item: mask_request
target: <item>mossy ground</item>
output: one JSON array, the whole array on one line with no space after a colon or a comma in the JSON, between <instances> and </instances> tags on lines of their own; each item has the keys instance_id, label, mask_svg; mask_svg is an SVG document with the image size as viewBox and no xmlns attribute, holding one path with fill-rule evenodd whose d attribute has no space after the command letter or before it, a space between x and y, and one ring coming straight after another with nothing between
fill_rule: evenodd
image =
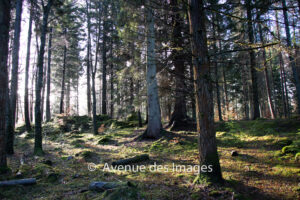
<instances>
[{"instance_id":1,"label":"mossy ground","mask_svg":"<svg viewBox=\"0 0 300 200\"><path fill-rule=\"evenodd\" d=\"M80 117L66 120L70 125L58 126L55 121L45 124L43 145L45 156L33 156L33 139L27 132L20 132L16 138L16 154L9 157L9 166L13 172L9 174L0 176L0 180L15 179L15 173L20 169L24 178L35 177L38 181L37 185L24 187L20 186L0 189L0 199L117 199L120 194L127 199L253 199L299 199L300 171L298 142L300 138L300 123L296 120L264 120L217 123L217 130L218 148L223 176L225 180L222 185L214 185L204 181L194 184L196 174L178 169L176 171L163 169L153 172L148 169L143 172L103 171L105 163L111 164L115 160L146 153L150 155L150 160L138 164L149 166L154 164L168 166L168 169L172 169L174 164L180 166L198 165L197 133L193 132L174 132L162 131L163 136L158 140L145 140L141 141L134 139L143 133L145 127L141 128L134 127L136 122L122 122L99 116L99 126L103 123L106 127L104 132L95 136L90 129L91 121L86 117ZM103 194L87 190L88 186L93 181L129 181L135 184L136 188L126 194L127 189ZM289 152L282 151L287 146L294 146L296 150ZM89 163L94 163L95 170L91 172L88 168ZM240 156L231 157L231 150L236 150ZM43 164L43 160L51 160L53 164L51 166ZM20 158L26 163L20 167Z\"/></svg>"}]
</instances>

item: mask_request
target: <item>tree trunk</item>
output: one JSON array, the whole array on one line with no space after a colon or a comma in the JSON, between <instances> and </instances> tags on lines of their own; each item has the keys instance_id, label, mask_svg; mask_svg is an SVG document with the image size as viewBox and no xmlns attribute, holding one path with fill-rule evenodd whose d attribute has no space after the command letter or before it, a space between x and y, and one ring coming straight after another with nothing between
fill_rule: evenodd
<instances>
[{"instance_id":1,"label":"tree trunk","mask_svg":"<svg viewBox=\"0 0 300 200\"><path fill-rule=\"evenodd\" d=\"M298 73L294 59L294 58L290 52L289 54L289 58L292 69L293 76L295 83L296 89L297 107L298 114L300 114L300 82ZM292 48L290 31L289 24L287 9L286 2L285 0L282 0L282 4L283 10L285 27L287 44L288 48Z\"/></svg>"},{"instance_id":2,"label":"tree trunk","mask_svg":"<svg viewBox=\"0 0 300 200\"><path fill-rule=\"evenodd\" d=\"M192 46L192 51L194 68L195 92L196 105L197 121L197 130L199 134L198 138L199 146L199 150L200 166L204 165L212 169L212 171L202 172L200 176L204 176L214 181L221 181L222 177L216 143L216 134L214 125L213 112L213 104L211 94L211 90L208 51L206 34L205 19L203 0L189 0L189 8L188 12L190 24L190 33L192 36L191 42Z\"/></svg>"},{"instance_id":3,"label":"tree trunk","mask_svg":"<svg viewBox=\"0 0 300 200\"><path fill-rule=\"evenodd\" d=\"M268 104L271 115L271 118L274 119L276 118L276 115L272 99L270 85L268 70L268 67L266 59L266 53L265 49L262 49L263 53L264 71L266 87L267 90ZM259 26L259 32L260 38L262 45L263 47L264 45L264 39L262 29L260 23Z\"/></svg>"},{"instance_id":4,"label":"tree trunk","mask_svg":"<svg viewBox=\"0 0 300 200\"><path fill-rule=\"evenodd\" d=\"M114 95L113 97L114 93L114 76L113 67L113 63L111 60L110 67L110 117L113 118L114 110ZM110 54L112 60L113 58L113 43L111 38L111 45L110 49L111 47Z\"/></svg>"},{"instance_id":5,"label":"tree trunk","mask_svg":"<svg viewBox=\"0 0 300 200\"><path fill-rule=\"evenodd\" d=\"M218 115L219 121L223 121L221 107L220 93L219 89L219 85L218 78L219 80L218 71L218 62L215 62L214 73L215 71L215 79L216 95L217 101ZM217 42L216 34L215 21L215 16L213 16L213 36L215 41L213 47L213 48L215 52L219 51L217 49L216 41ZM214 58L217 59L217 58L218 57Z\"/></svg>"},{"instance_id":6,"label":"tree trunk","mask_svg":"<svg viewBox=\"0 0 300 200\"><path fill-rule=\"evenodd\" d=\"M47 89L46 106L46 121L49 122L51 118L50 105L50 95L51 73L51 64L52 44L52 28L50 28L49 38L48 45L48 60L47 77Z\"/></svg>"},{"instance_id":7,"label":"tree trunk","mask_svg":"<svg viewBox=\"0 0 300 200\"><path fill-rule=\"evenodd\" d=\"M87 103L88 115L90 118L91 114L91 93L90 76L90 68L91 68L90 64L91 40L90 36L91 28L90 21L89 8L89 4L88 0L86 0L86 7L87 23L88 38L87 51Z\"/></svg>"},{"instance_id":8,"label":"tree trunk","mask_svg":"<svg viewBox=\"0 0 300 200\"><path fill-rule=\"evenodd\" d=\"M160 136L160 132L162 127L161 120L160 106L159 104L158 89L156 75L156 71L155 38L155 32L154 23L153 10L149 7L146 8L147 22L147 75L146 79L147 85L148 112L148 125L143 137L150 138L157 138ZM150 5L150 0L146 2Z\"/></svg>"},{"instance_id":9,"label":"tree trunk","mask_svg":"<svg viewBox=\"0 0 300 200\"><path fill-rule=\"evenodd\" d=\"M102 74L102 114L105 115L107 114L107 82L106 78L107 60L107 52L106 48L107 36L107 23L106 19L104 19L103 24L103 31L102 54L103 67ZM104 16L106 16L108 8L106 4L103 9L104 9Z\"/></svg>"},{"instance_id":10,"label":"tree trunk","mask_svg":"<svg viewBox=\"0 0 300 200\"><path fill-rule=\"evenodd\" d=\"M21 22L22 8L23 0L17 0L16 3L16 15L14 27L14 38L13 42L12 63L11 79L10 92L10 111L8 115L7 137L7 146L6 146L8 155L9 154L13 154L14 152L14 147L13 149L14 141L14 130L15 126L16 110L18 86L19 54L20 40L21 26Z\"/></svg>"},{"instance_id":11,"label":"tree trunk","mask_svg":"<svg viewBox=\"0 0 300 200\"><path fill-rule=\"evenodd\" d=\"M64 101L65 85L65 80L66 66L66 62L67 50L67 46L65 45L67 45L65 42L64 47L63 63L62 79L61 88L60 106L60 114L64 113ZM64 32L65 38L66 36L66 28Z\"/></svg>"},{"instance_id":12,"label":"tree trunk","mask_svg":"<svg viewBox=\"0 0 300 200\"><path fill-rule=\"evenodd\" d=\"M71 90L70 86L71 88L70 83L70 78L68 77L67 83L66 98L66 108L65 106L66 111L65 111L68 116L69 116L71 111L70 102L70 90Z\"/></svg>"},{"instance_id":13,"label":"tree trunk","mask_svg":"<svg viewBox=\"0 0 300 200\"><path fill-rule=\"evenodd\" d=\"M285 73L283 59L281 51L280 51L278 55L279 57L280 72L281 82L281 92L283 105L283 109L285 117L287 118L288 114L289 107L288 104L287 88L286 84ZM277 36L279 40L281 39L280 28L278 21L278 15L277 11L275 12L276 22Z\"/></svg>"},{"instance_id":14,"label":"tree trunk","mask_svg":"<svg viewBox=\"0 0 300 200\"><path fill-rule=\"evenodd\" d=\"M95 136L97 133L97 128L96 113L96 97L95 82L95 73L97 72L92 72L92 90L93 104L92 102L93 110L92 108L93 116L93 132Z\"/></svg>"},{"instance_id":15,"label":"tree trunk","mask_svg":"<svg viewBox=\"0 0 300 200\"><path fill-rule=\"evenodd\" d=\"M49 0L47 5L43 8L43 17L41 34L40 43L40 48L38 58L37 70L38 70L37 76L36 87L36 91L35 112L35 137L34 150L34 154L38 155L42 155L44 152L43 153L42 142L42 130L41 123L42 119L40 106L41 106L41 91L43 84L43 74L44 62L43 64L44 58L45 48L48 19L49 14L51 7L53 3L53 0Z\"/></svg>"},{"instance_id":16,"label":"tree trunk","mask_svg":"<svg viewBox=\"0 0 300 200\"><path fill-rule=\"evenodd\" d=\"M45 97L45 93L46 87L45 89L46 85L46 71L47 73L46 69L43 73L43 84L42 91L41 95L42 93L41 100L41 113L42 123L44 119L44 109Z\"/></svg>"},{"instance_id":17,"label":"tree trunk","mask_svg":"<svg viewBox=\"0 0 300 200\"><path fill-rule=\"evenodd\" d=\"M11 0L4 0L0 1L0 45L1 43L0 50L0 171L4 171L3 172L7 170L6 147L6 123L6 110L7 112L6 106L6 102L9 101L8 96L8 70L7 61L8 57L9 35L10 18L11 4Z\"/></svg>"},{"instance_id":18,"label":"tree trunk","mask_svg":"<svg viewBox=\"0 0 300 200\"><path fill-rule=\"evenodd\" d=\"M188 127L188 118L186 112L186 100L184 91L185 89L185 78L184 74L185 72L184 57L182 54L183 45L182 28L182 24L181 26L182 21L181 17L179 13L178 4L178 0L171 0L170 3L173 12L172 19L173 28L172 37L172 58L174 67L175 77L175 101L174 110L171 116L170 122L169 122L168 126L171 126L171 130L182 130Z\"/></svg>"},{"instance_id":19,"label":"tree trunk","mask_svg":"<svg viewBox=\"0 0 300 200\"><path fill-rule=\"evenodd\" d=\"M30 57L30 52L31 40L32 32L33 10L33 6L31 3L30 8L30 14L28 31L27 48L26 62L25 73L25 86L24 103L24 111L26 128L27 132L29 132L31 131L31 127L29 115L29 109L28 92L28 84L29 75Z\"/></svg>"},{"instance_id":20,"label":"tree trunk","mask_svg":"<svg viewBox=\"0 0 300 200\"><path fill-rule=\"evenodd\" d=\"M260 117L259 104L258 92L257 77L257 73L255 68L256 66L254 50L250 50L249 52L250 58L250 68L252 83L252 89L253 109L254 109L253 118L254 120ZM247 21L248 19L247 25L249 42L250 44L254 44L253 24L252 23L252 9L251 0L246 0L247 16Z\"/></svg>"}]
</instances>

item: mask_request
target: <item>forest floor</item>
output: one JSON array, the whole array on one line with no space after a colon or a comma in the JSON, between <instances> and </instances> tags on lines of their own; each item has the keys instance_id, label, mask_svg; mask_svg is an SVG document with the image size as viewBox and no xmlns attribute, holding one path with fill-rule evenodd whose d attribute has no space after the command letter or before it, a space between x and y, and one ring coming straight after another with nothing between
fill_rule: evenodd
<instances>
[{"instance_id":1,"label":"forest floor","mask_svg":"<svg viewBox=\"0 0 300 200\"><path fill-rule=\"evenodd\" d=\"M186 171L158 170L154 172L147 168L143 172L121 171L110 171L105 168L105 162L110 165L113 161L142 154L149 154L150 160L139 163L148 167L155 164L166 166L170 169L175 165L193 166L198 164L197 136L196 132L175 132L163 131L163 137L157 140L146 140L140 141L135 139L144 131L145 127L141 128L135 127L136 122L119 122L99 115L98 123L106 125L99 129L99 135L93 135L89 129L91 122L85 117L74 117L70 119L58 118L44 125L44 156L34 156L32 152L33 148L33 133L24 132L24 127L20 127L16 136L16 154L9 157L9 165L13 172L0 178L0 180L16 179L16 172L20 170L22 178L37 177L37 184L32 186L17 186L5 188L0 188L0 199L122 199L151 199L155 200L172 199L261 199L300 199L300 193L300 125L299 120L274 120L234 121L216 124L219 154L224 180L224 184L214 185L208 182L195 183L195 174ZM94 181L101 181L112 182L128 181L135 186L101 193L88 190L88 185ZM231 156L233 149L237 152L238 156Z\"/></svg>"}]
</instances>

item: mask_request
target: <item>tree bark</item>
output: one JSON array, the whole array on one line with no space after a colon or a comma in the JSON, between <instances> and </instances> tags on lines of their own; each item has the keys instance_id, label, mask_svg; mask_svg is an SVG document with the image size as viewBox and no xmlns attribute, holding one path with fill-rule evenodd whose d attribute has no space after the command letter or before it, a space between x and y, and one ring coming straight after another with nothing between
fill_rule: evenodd
<instances>
[{"instance_id":1,"label":"tree bark","mask_svg":"<svg viewBox=\"0 0 300 200\"><path fill-rule=\"evenodd\" d=\"M90 75L90 68L91 68L90 64L91 40L90 32L91 32L90 18L89 9L89 2L90 1L86 0L86 6L87 24L88 37L87 52L87 103L88 115L90 118L91 114L91 92Z\"/></svg>"},{"instance_id":2,"label":"tree bark","mask_svg":"<svg viewBox=\"0 0 300 200\"><path fill-rule=\"evenodd\" d=\"M8 114L7 137L7 146L6 146L8 155L9 154L13 154L14 152L14 131L15 127L16 111L17 96L18 88L18 81L19 59L19 54L20 40L21 26L21 22L22 8L23 0L17 0L16 3L16 15L14 27L14 38L13 42L12 63L11 79L10 92L10 110Z\"/></svg>"},{"instance_id":3,"label":"tree bark","mask_svg":"<svg viewBox=\"0 0 300 200\"><path fill-rule=\"evenodd\" d=\"M40 48L38 58L37 70L38 69L36 85L36 90L35 115L35 137L34 150L34 154L39 155L40 155L44 154L42 146L42 128L41 123L42 119L40 105L41 107L41 91L43 84L43 71L45 47L46 39L47 26L48 22L48 18L51 7L53 3L53 0L49 0L47 5L43 7L43 17L41 34L40 39Z\"/></svg>"},{"instance_id":4,"label":"tree bark","mask_svg":"<svg viewBox=\"0 0 300 200\"><path fill-rule=\"evenodd\" d=\"M110 67L110 117L113 118L114 110L114 72L113 70L114 66L112 61L111 60ZM111 47L110 54L112 60L113 58L113 42L111 38L111 45L110 49Z\"/></svg>"},{"instance_id":5,"label":"tree bark","mask_svg":"<svg viewBox=\"0 0 300 200\"><path fill-rule=\"evenodd\" d=\"M268 67L266 59L266 53L265 49L262 49L263 53L264 72L265 78L266 89L267 89L268 104L271 115L271 118L274 119L276 118L276 115L272 99L272 97L269 78ZM263 34L261 25L259 23L259 31L260 39L263 47L265 45Z\"/></svg>"},{"instance_id":6,"label":"tree bark","mask_svg":"<svg viewBox=\"0 0 300 200\"><path fill-rule=\"evenodd\" d=\"M219 121L223 121L221 107L220 93L219 88L219 83L218 78L219 80L218 71L218 64L219 63L215 62L214 73L215 71L215 79L216 95L217 101L218 115ZM216 41L217 42L216 32L216 28L214 22L215 24L215 16L213 16L213 36L215 41L213 47L213 48L215 52L219 51L217 49ZM217 59L216 57L215 59Z\"/></svg>"},{"instance_id":7,"label":"tree bark","mask_svg":"<svg viewBox=\"0 0 300 200\"><path fill-rule=\"evenodd\" d=\"M148 6L146 7L147 23L147 73L146 77L147 87L148 111L148 125L143 137L150 138L157 138L160 136L160 132L162 127L161 120L160 106L159 104L158 89L156 75L156 71L155 38L155 33L154 22L153 11L150 6L150 0L147 0Z\"/></svg>"},{"instance_id":8,"label":"tree bark","mask_svg":"<svg viewBox=\"0 0 300 200\"><path fill-rule=\"evenodd\" d=\"M46 121L49 122L51 118L50 105L50 98L51 76L51 64L52 44L52 28L50 28L49 38L48 43L48 57L47 80L47 88L46 105Z\"/></svg>"},{"instance_id":9,"label":"tree bark","mask_svg":"<svg viewBox=\"0 0 300 200\"><path fill-rule=\"evenodd\" d=\"M8 96L8 68L7 63L8 57L9 35L10 18L11 4L11 0L2 0L4 1L0 1L0 167L1 171L5 172L7 168L6 147L6 123L6 102L9 101Z\"/></svg>"},{"instance_id":10,"label":"tree bark","mask_svg":"<svg viewBox=\"0 0 300 200\"><path fill-rule=\"evenodd\" d=\"M67 45L65 42L64 46L63 63L62 79L61 88L60 106L60 114L64 113L65 112L64 109L64 101L65 85L65 80L66 66L66 62L67 50L67 46L65 45ZM67 32L65 28L64 35L66 38L66 32Z\"/></svg>"},{"instance_id":11,"label":"tree bark","mask_svg":"<svg viewBox=\"0 0 300 200\"><path fill-rule=\"evenodd\" d=\"M25 74L25 85L24 104L24 111L26 128L27 132L30 132L31 130L31 125L29 115L29 110L28 91L28 84L29 74L28 76L29 71L30 61L30 51L32 31L33 11L33 6L31 3L30 7L30 11L29 24L28 30L27 49L26 61Z\"/></svg>"},{"instance_id":12,"label":"tree bark","mask_svg":"<svg viewBox=\"0 0 300 200\"><path fill-rule=\"evenodd\" d=\"M252 50L249 51L250 59L250 68L252 84L252 90L253 108L254 112L253 113L253 120L254 120L260 117L259 104L258 92L257 77L257 73L255 67L256 67L255 56L254 51ZM254 44L253 24L252 23L252 9L251 0L246 0L247 18L248 22L247 23L248 34L249 42L250 44Z\"/></svg>"},{"instance_id":13,"label":"tree bark","mask_svg":"<svg viewBox=\"0 0 300 200\"><path fill-rule=\"evenodd\" d=\"M293 55L290 52L289 54L289 58L292 69L293 76L295 83L296 89L297 107L298 114L300 114L300 82L298 73ZM287 46L288 48L292 48L290 31L289 24L287 9L286 2L285 0L282 0L282 4L284 17L285 28L286 34Z\"/></svg>"},{"instance_id":14,"label":"tree bark","mask_svg":"<svg viewBox=\"0 0 300 200\"><path fill-rule=\"evenodd\" d=\"M212 172L202 172L200 176L204 176L214 181L221 181L222 177L216 143L216 134L214 125L213 112L213 103L211 94L210 73L209 69L210 67L208 55L207 38L206 34L205 19L203 0L189 0L189 8L188 10L190 29L192 49L194 71L196 108L197 118L197 130L199 134L198 138L199 146L199 156L200 166L205 165L212 168Z\"/></svg>"},{"instance_id":15,"label":"tree bark","mask_svg":"<svg viewBox=\"0 0 300 200\"><path fill-rule=\"evenodd\" d=\"M107 73L106 71L107 67L107 51L106 47L107 39L107 23L106 19L104 19L103 24L103 34L102 51L102 59L103 63L102 78L102 114L105 115L107 114L107 81L106 77ZM104 16L106 16L108 7L107 5L104 5Z\"/></svg>"},{"instance_id":16,"label":"tree bark","mask_svg":"<svg viewBox=\"0 0 300 200\"><path fill-rule=\"evenodd\" d=\"M185 72L184 57L182 53L183 49L183 45L182 28L182 20L179 12L178 5L178 0L171 0L170 3L173 14L172 15L172 22L173 26L172 39L171 44L173 49L172 52L172 59L174 67L175 77L175 101L174 110L171 116L170 122L169 122L168 126L171 126L171 130L182 130L188 127L188 118L186 112L186 100L184 90L185 92L185 78L184 74Z\"/></svg>"}]
</instances>

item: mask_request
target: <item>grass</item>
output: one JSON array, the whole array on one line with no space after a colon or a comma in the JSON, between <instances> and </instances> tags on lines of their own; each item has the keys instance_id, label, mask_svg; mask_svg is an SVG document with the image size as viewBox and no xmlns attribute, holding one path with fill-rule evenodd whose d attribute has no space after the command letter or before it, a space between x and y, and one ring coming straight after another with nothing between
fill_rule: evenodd
<instances>
[{"instance_id":1,"label":"grass","mask_svg":"<svg viewBox=\"0 0 300 200\"><path fill-rule=\"evenodd\" d=\"M53 199L119 199L120 195L127 199L256 199L296 199L300 197L299 187L300 169L299 164L300 156L297 148L293 150L294 147L298 147L300 124L297 120L272 120L238 121L216 123L218 148L223 175L225 182L221 185L212 185L202 180L193 185L197 176L196 172L177 171L172 170L174 165L181 166L194 166L198 164L197 132L174 132L162 131L163 136L158 140L135 141L136 137L144 132L145 127L139 129L135 127L135 122L126 121L121 123L106 116L99 116L99 126L105 123L105 132L96 136L92 134L90 129L82 129L78 134L57 125L57 119L43 126L47 136L44 145L45 156L34 157L32 153L33 145L33 138L21 133L16 136L16 154L9 158L10 173L0 177L1 180L15 178L15 172L21 170L24 178L33 177L38 178L38 184L34 186L22 187L0 188L0 199ZM146 170L134 172L122 171L103 171L106 162L110 165L113 161L145 153L150 154L150 160L138 164L147 166ZM99 193L86 190L91 181L130 181L136 187L122 189L109 193ZM64 125L76 129L84 126L88 127L91 122L89 118L85 116L64 119ZM152 172L149 167L162 165L168 169L163 168ZM88 167L89 163L95 163L95 171L89 171ZM53 162L52 166L46 165L41 162L46 159ZM232 150L236 150L239 156L233 158L230 154ZM21 166L19 162L21 156L25 157L25 164ZM66 122L72 125L65 125Z\"/></svg>"}]
</instances>

